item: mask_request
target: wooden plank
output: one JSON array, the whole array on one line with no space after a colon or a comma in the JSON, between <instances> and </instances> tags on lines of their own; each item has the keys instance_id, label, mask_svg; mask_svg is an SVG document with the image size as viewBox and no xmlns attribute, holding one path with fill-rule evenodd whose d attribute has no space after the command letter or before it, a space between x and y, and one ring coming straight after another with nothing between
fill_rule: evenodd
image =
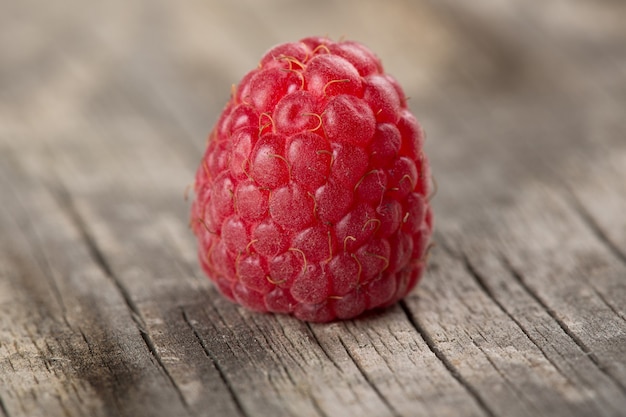
<instances>
[{"instance_id":1,"label":"wooden plank","mask_svg":"<svg viewBox=\"0 0 626 417\"><path fill-rule=\"evenodd\" d=\"M8 415L346 415L514 415L623 416L625 411L626 246L623 120L624 8L617 3L576 1L566 15L557 3L540 7L528 2L429 2L390 1L383 9L373 2L325 2L304 6L277 1L185 4L108 2L95 6L67 0L61 8L25 2L10 3L1 17L0 54L7 59L1 71L0 108L0 414ZM432 265L420 288L401 305L345 323L307 325L286 317L249 313L223 300L197 270L194 240L186 227L187 207L181 197L199 158L206 132L228 93L228 85L255 63L261 51L276 42L320 32L361 39L376 49L405 86L431 138L427 145L440 187L436 204L439 248L432 253Z\"/></svg>"},{"instance_id":2,"label":"wooden plank","mask_svg":"<svg viewBox=\"0 0 626 417\"><path fill-rule=\"evenodd\" d=\"M458 181L446 177L440 202L452 224L443 224L442 235L453 233L457 254L478 253L473 247L485 248L485 242L491 242L489 249L493 254L478 256L481 263L486 256L494 257L490 264L501 262L500 252L506 249L509 265L523 286L532 281L530 292L568 336L601 367L594 374L600 380L610 378L623 390L623 315L621 311L626 299L622 268L624 219L623 178L624 142L620 139L624 134L622 119L615 105L623 88L623 71L619 68L626 55L625 47L597 49L593 60L586 60L590 39L580 42L575 33L558 31L535 16L539 11L534 9L523 15L512 11L512 4L502 4L507 11L501 14L501 23L489 26L510 47L532 55L536 64L534 73L522 80L526 91L504 110L495 110L507 103L497 91L486 91L480 111L496 112L500 120L515 121L510 124L482 126L478 134L470 134L468 143L462 145L466 152L484 153L482 158L473 158L471 162L479 171ZM588 24L588 35L607 44L624 39L624 30L617 17L625 15L622 7L605 3L591 13L603 17L602 26L596 21ZM486 18L473 10L482 6L477 4L456 9L456 17L463 20L469 32ZM521 32L530 19L541 28L537 33L511 39L511 27ZM461 103L452 106L462 109L465 119L481 117ZM533 37L550 34L544 41L531 45ZM462 129L453 118L450 135ZM556 63L548 55L555 49L560 62ZM473 181L488 185L479 190L471 186ZM493 271L488 268L481 275L490 280ZM579 15L570 15L579 24L584 24ZM489 213L479 214L482 207L490 207ZM548 121L542 112L550 114L554 119ZM602 360L594 355L595 351L602 352ZM598 61L608 64L598 70ZM599 78L589 76L590 72L597 73ZM569 118L563 112L577 115ZM554 120L568 120L559 124ZM444 163L453 166L455 161Z\"/></svg>"},{"instance_id":3,"label":"wooden plank","mask_svg":"<svg viewBox=\"0 0 626 417\"><path fill-rule=\"evenodd\" d=\"M40 181L25 173L21 164L10 155L2 154L1 179L3 209L11 214L2 218L2 261L4 282L9 282L11 296L3 300L2 331L2 403L8 414L39 415L103 415L110 414L131 415L162 412L174 415L187 415L178 394L152 356L129 309L119 291L94 260L80 232L72 223L70 216Z\"/></svg>"},{"instance_id":4,"label":"wooden plank","mask_svg":"<svg viewBox=\"0 0 626 417\"><path fill-rule=\"evenodd\" d=\"M626 265L612 253L579 216L571 200L555 198L554 193L538 187L537 191L538 197L528 199L528 203L519 207L519 221L514 218L506 223L513 224L509 231L513 236L503 248L513 270L553 315L556 319L598 366L626 392L626 322L616 309L626 301ZM533 209L537 214L538 209L527 207L542 201L541 215L530 224L527 220ZM514 236L522 232L517 225L524 224L523 232L529 239L528 243ZM611 292L612 303L603 296Z\"/></svg>"},{"instance_id":5,"label":"wooden plank","mask_svg":"<svg viewBox=\"0 0 626 417\"><path fill-rule=\"evenodd\" d=\"M428 336L418 332L407 317L405 310L398 305L382 312L369 314L358 320L328 325L311 325L319 343L333 360L340 363L347 360L346 355L355 363L359 370L387 402L397 415L417 416L422 415L455 415L462 409L464 415L491 415L481 399L448 369L442 359L435 354L423 338ZM468 395L472 397L470 402Z\"/></svg>"},{"instance_id":6,"label":"wooden plank","mask_svg":"<svg viewBox=\"0 0 626 417\"><path fill-rule=\"evenodd\" d=\"M626 405L626 397L621 383L599 366L596 360L589 357L594 354L580 344L579 338L560 320L560 309L553 310L552 304L547 305L544 301L544 288L537 289L538 293L528 287L524 279L501 251L502 246L493 247L487 239L468 238L465 233L451 231L445 235L440 235L438 240L446 252L457 259L465 268L469 274L497 304L501 310L511 317L531 342L537 346L548 361L553 364L567 382L554 385L569 402L573 402L581 414L596 415L621 415ZM572 298L572 290L581 291L582 285L578 285L569 291L564 291L559 297ZM590 304L589 300L585 300L577 306L584 310ZM595 314L587 320L601 320L601 315ZM532 256L533 264L541 262L540 258ZM605 345L622 342L610 342L604 341ZM527 378L521 378L526 384ZM516 344L514 349L521 349ZM588 316L582 312L581 316Z\"/></svg>"},{"instance_id":7,"label":"wooden plank","mask_svg":"<svg viewBox=\"0 0 626 417\"><path fill-rule=\"evenodd\" d=\"M590 127L589 140L597 143L597 153L592 161L588 161L589 155L582 152L575 152L564 166L561 177L565 191L564 197L583 223L602 245L617 259L626 265L626 226L624 220L624 207L626 203L626 155L626 147L623 142L615 141L616 136L621 139L626 133L626 128L621 121L621 116L613 111L608 111L597 117L607 119L607 125L602 125L600 132ZM603 296L613 300L611 304L622 318L626 318L625 306L621 301L625 299L624 288L619 286L599 287L595 288L604 294ZM606 103L593 103L606 108ZM585 167L584 171L580 169L582 163ZM597 120L591 121L596 124ZM609 136L607 130L611 132Z\"/></svg>"},{"instance_id":8,"label":"wooden plank","mask_svg":"<svg viewBox=\"0 0 626 417\"><path fill-rule=\"evenodd\" d=\"M201 414L206 410L225 415L238 415L242 413L236 398L232 397L219 367L197 341L184 311L184 304L197 302L207 296L208 281L189 279L190 272L182 259L172 256L173 247L165 244L178 234L181 228L189 234L183 213L173 216L166 207L180 209L183 205L183 185L174 180L178 192L165 193L163 198L150 192L167 186L167 180L180 179L179 175L172 176L172 171L166 168L160 171L162 175L157 183L153 183L152 170L144 171L140 158L135 158L130 147L127 151L130 159L123 158L118 162L130 164L122 170L107 176L107 182L89 200L68 194L66 198L67 208L102 269L112 278L140 327L141 334L151 354L179 396L188 413ZM93 154L98 162L90 159L86 153L76 168L83 173L88 166L97 167L99 163L110 166L96 146ZM125 186L115 187L124 181L118 174L134 179ZM67 172L59 171L61 176L81 177L71 170ZM68 189L81 186L83 181L67 182ZM195 258L195 250L190 250L187 255ZM140 192L144 198L137 201L135 196ZM166 153L160 155L171 162ZM137 169L145 175L137 175ZM166 163L157 159L151 161ZM159 396L159 389L153 393Z\"/></svg>"},{"instance_id":9,"label":"wooden plank","mask_svg":"<svg viewBox=\"0 0 626 417\"><path fill-rule=\"evenodd\" d=\"M416 325L429 335L431 345L449 364L495 415L584 415L604 413L604 404L588 397L588 388L579 386L554 366L523 329L496 303L486 294L462 260L457 259L440 250L433 258L430 279L425 280L415 296L409 298L406 303L414 318ZM608 384L616 394L623 402L623 393L613 385ZM615 408L603 415L614 415Z\"/></svg>"}]
</instances>

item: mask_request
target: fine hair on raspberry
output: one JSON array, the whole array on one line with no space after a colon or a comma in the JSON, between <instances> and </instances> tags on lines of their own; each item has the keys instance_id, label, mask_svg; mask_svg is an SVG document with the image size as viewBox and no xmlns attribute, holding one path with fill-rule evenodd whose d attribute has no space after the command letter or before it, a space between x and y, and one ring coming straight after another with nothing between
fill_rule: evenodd
<instances>
[{"instance_id":1,"label":"fine hair on raspberry","mask_svg":"<svg viewBox=\"0 0 626 417\"><path fill-rule=\"evenodd\" d=\"M423 149L424 132L407 105L407 99L398 82L385 72L379 58L364 45L353 41L335 41L320 37L311 37L275 46L263 55L258 66L246 74L237 85L210 135L195 178L195 197L191 210L191 227L198 241L198 257L202 269L225 297L254 311L292 314L301 320L319 322L353 318L368 310L392 305L410 292L422 277L433 226L433 218L429 198L431 191L430 165Z\"/></svg>"}]
</instances>

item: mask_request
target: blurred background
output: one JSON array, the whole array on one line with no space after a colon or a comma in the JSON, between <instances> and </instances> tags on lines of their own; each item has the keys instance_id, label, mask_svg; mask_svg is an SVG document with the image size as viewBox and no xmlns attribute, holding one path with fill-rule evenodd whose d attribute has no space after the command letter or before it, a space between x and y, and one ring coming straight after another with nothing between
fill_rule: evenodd
<instances>
[{"instance_id":1,"label":"blurred background","mask_svg":"<svg viewBox=\"0 0 626 417\"><path fill-rule=\"evenodd\" d=\"M200 1L63 1L2 0L0 18L0 148L45 151L70 160L88 151L117 153L114 147L125 147L131 164L133 147L144 156L165 143L175 151L182 167L198 160L206 136L230 93L230 86L241 78L272 45L312 35L358 40L373 49L411 97L410 104L428 134L428 149L440 187L439 210L458 215L454 200L477 205L487 197L506 200L510 187L532 167L533 175L540 175L544 169L599 140L623 143L624 136L605 133L622 128L626 90L626 2L606 0L541 1L487 0L473 3L459 0L315 1L272 0ZM105 173L92 173L89 187L94 187Z\"/></svg>"}]
</instances>

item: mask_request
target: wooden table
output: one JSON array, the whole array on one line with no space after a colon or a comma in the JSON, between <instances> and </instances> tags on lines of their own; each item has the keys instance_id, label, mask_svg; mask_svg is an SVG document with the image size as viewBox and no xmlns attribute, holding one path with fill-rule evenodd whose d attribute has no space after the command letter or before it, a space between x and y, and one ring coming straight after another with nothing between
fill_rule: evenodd
<instances>
[{"instance_id":1,"label":"wooden table","mask_svg":"<svg viewBox=\"0 0 626 417\"><path fill-rule=\"evenodd\" d=\"M626 416L626 23L626 3L612 0L532 1L523 0L321 1L78 1L2 0L0 20L0 416ZM391 308L350 321L327 324L307 324L285 316L254 314L224 300L199 270L183 192L192 181L208 133L235 83L271 45L314 34L357 39L374 48L411 97L410 105L428 132L427 148L437 182L435 247L423 282L406 300Z\"/></svg>"}]
</instances>

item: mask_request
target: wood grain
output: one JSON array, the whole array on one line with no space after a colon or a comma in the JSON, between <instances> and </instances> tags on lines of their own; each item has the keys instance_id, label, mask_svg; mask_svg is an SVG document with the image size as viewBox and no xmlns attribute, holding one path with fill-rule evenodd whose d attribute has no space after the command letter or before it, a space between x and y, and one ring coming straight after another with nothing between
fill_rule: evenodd
<instances>
[{"instance_id":1,"label":"wood grain","mask_svg":"<svg viewBox=\"0 0 626 417\"><path fill-rule=\"evenodd\" d=\"M626 124L622 118L626 102L626 7L619 2L580 0L569 2L480 1L387 1L384 8L374 1L191 1L180 4L154 1L84 3L76 0L48 3L27 0L2 4L0 21L0 416L335 416L626 416ZM195 241L187 226L189 202L183 199L210 130L231 88L272 44L313 34L357 39L374 48L408 92L411 106L428 132L427 148L439 190L434 200L437 228L428 271L421 285L400 304L353 320L328 324L306 324L290 317L249 313L222 298L197 268Z\"/></svg>"}]
</instances>

